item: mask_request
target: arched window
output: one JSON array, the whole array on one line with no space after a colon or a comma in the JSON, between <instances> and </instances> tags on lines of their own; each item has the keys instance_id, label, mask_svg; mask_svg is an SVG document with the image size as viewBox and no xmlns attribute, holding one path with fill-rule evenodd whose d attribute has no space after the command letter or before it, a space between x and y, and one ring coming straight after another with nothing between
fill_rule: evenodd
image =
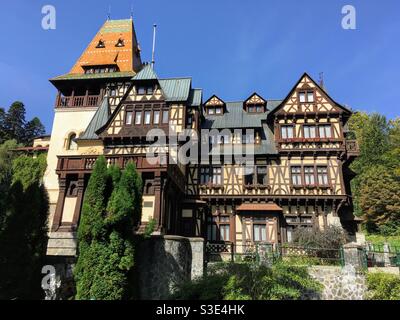
<instances>
[{"instance_id":1,"label":"arched window","mask_svg":"<svg viewBox=\"0 0 400 320\"><path fill-rule=\"evenodd\" d=\"M72 133L69 137L67 147L68 150L75 150L77 149L77 145L75 141L73 140L76 138L76 134L74 133Z\"/></svg>"}]
</instances>

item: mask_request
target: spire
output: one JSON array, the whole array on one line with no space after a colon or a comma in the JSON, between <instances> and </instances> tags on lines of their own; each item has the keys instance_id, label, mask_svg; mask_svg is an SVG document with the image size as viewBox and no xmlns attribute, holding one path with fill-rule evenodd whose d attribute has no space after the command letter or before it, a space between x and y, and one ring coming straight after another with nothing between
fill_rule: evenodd
<instances>
[{"instance_id":1,"label":"spire","mask_svg":"<svg viewBox=\"0 0 400 320\"><path fill-rule=\"evenodd\" d=\"M155 49L156 33L156 29L157 25L155 24L153 24L153 41L152 52L152 56L151 67L154 68L155 60Z\"/></svg>"},{"instance_id":2,"label":"spire","mask_svg":"<svg viewBox=\"0 0 400 320\"><path fill-rule=\"evenodd\" d=\"M319 86L325 91L326 89L324 83L324 72L320 72L319 75Z\"/></svg>"}]
</instances>

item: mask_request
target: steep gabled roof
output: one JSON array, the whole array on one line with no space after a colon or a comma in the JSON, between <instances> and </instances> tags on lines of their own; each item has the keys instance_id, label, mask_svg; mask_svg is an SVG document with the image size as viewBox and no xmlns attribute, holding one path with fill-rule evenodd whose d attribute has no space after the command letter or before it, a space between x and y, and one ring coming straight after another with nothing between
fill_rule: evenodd
<instances>
[{"instance_id":1,"label":"steep gabled roof","mask_svg":"<svg viewBox=\"0 0 400 320\"><path fill-rule=\"evenodd\" d=\"M173 78L169 79L160 79L159 82L162 90L164 94L165 100L171 102L178 102L187 101L189 97L191 85L191 78Z\"/></svg>"},{"instance_id":2,"label":"steep gabled roof","mask_svg":"<svg viewBox=\"0 0 400 320\"><path fill-rule=\"evenodd\" d=\"M197 107L201 105L202 101L202 89L191 89L190 92L189 96L188 103L189 106L193 106Z\"/></svg>"},{"instance_id":3,"label":"steep gabled roof","mask_svg":"<svg viewBox=\"0 0 400 320\"><path fill-rule=\"evenodd\" d=\"M312 82L326 97L329 100L340 108L346 113L350 114L353 112L352 111L337 102L332 98L329 95L325 90L325 89L320 86L307 72L305 72L296 83L285 98L281 102L281 103L274 108L270 109L270 113L267 115L269 116L273 115L276 112L282 107L283 107L288 100L292 95L304 77L308 77Z\"/></svg>"},{"instance_id":4,"label":"steep gabled roof","mask_svg":"<svg viewBox=\"0 0 400 320\"><path fill-rule=\"evenodd\" d=\"M135 75L135 76L131 79L135 81L138 80L158 80L158 77L153 68L150 64L148 64L144 66L142 70Z\"/></svg>"},{"instance_id":5,"label":"steep gabled roof","mask_svg":"<svg viewBox=\"0 0 400 320\"><path fill-rule=\"evenodd\" d=\"M85 131L82 136L81 136L76 140L94 140L99 138L97 134L96 133L97 130L106 124L110 116L110 110L109 106L108 99L106 96L105 99L104 97L100 106L97 110Z\"/></svg>"}]
</instances>

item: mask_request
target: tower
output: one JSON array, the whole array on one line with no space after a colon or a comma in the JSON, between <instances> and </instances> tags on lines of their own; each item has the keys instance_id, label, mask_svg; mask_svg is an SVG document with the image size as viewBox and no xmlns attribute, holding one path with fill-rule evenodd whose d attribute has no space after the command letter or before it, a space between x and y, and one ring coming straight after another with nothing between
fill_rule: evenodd
<instances>
[{"instance_id":1,"label":"tower","mask_svg":"<svg viewBox=\"0 0 400 320\"><path fill-rule=\"evenodd\" d=\"M68 73L49 80L58 91L55 103L55 112L47 160L48 166L44 178L44 182L49 195L50 205L50 215L49 220L50 234L48 254L53 255L62 255L69 254L68 249L73 241L72 233L75 229L79 217L80 207L86 176L79 174L67 177L57 173L58 156L78 156L84 154L101 154L103 148L101 142L93 138L94 133L90 131L90 123L105 121L124 95L130 84L130 80L142 67L140 51L132 19L124 20L107 20L96 34ZM61 252L58 250L60 241L63 243ZM61 216L62 212L68 213Z\"/></svg>"}]
</instances>

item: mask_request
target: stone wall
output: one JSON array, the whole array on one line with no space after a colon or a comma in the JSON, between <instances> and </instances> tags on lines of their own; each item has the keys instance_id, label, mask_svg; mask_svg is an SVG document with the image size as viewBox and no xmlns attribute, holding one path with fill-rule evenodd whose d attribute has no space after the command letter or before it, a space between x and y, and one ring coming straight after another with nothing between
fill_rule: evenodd
<instances>
[{"instance_id":1,"label":"stone wall","mask_svg":"<svg viewBox=\"0 0 400 320\"><path fill-rule=\"evenodd\" d=\"M149 300L166 299L173 291L176 285L202 275L203 271L204 255L203 256L204 247L203 238L188 238L177 236L152 236L150 239L144 240L139 244L136 251L135 260L137 264L137 278L138 298Z\"/></svg>"},{"instance_id":2,"label":"stone wall","mask_svg":"<svg viewBox=\"0 0 400 320\"><path fill-rule=\"evenodd\" d=\"M322 293L319 299L324 300L363 300L365 294L367 289L365 276L363 272L357 271L351 264L344 267L326 266L314 266L309 268L309 274L324 286Z\"/></svg>"}]
</instances>

